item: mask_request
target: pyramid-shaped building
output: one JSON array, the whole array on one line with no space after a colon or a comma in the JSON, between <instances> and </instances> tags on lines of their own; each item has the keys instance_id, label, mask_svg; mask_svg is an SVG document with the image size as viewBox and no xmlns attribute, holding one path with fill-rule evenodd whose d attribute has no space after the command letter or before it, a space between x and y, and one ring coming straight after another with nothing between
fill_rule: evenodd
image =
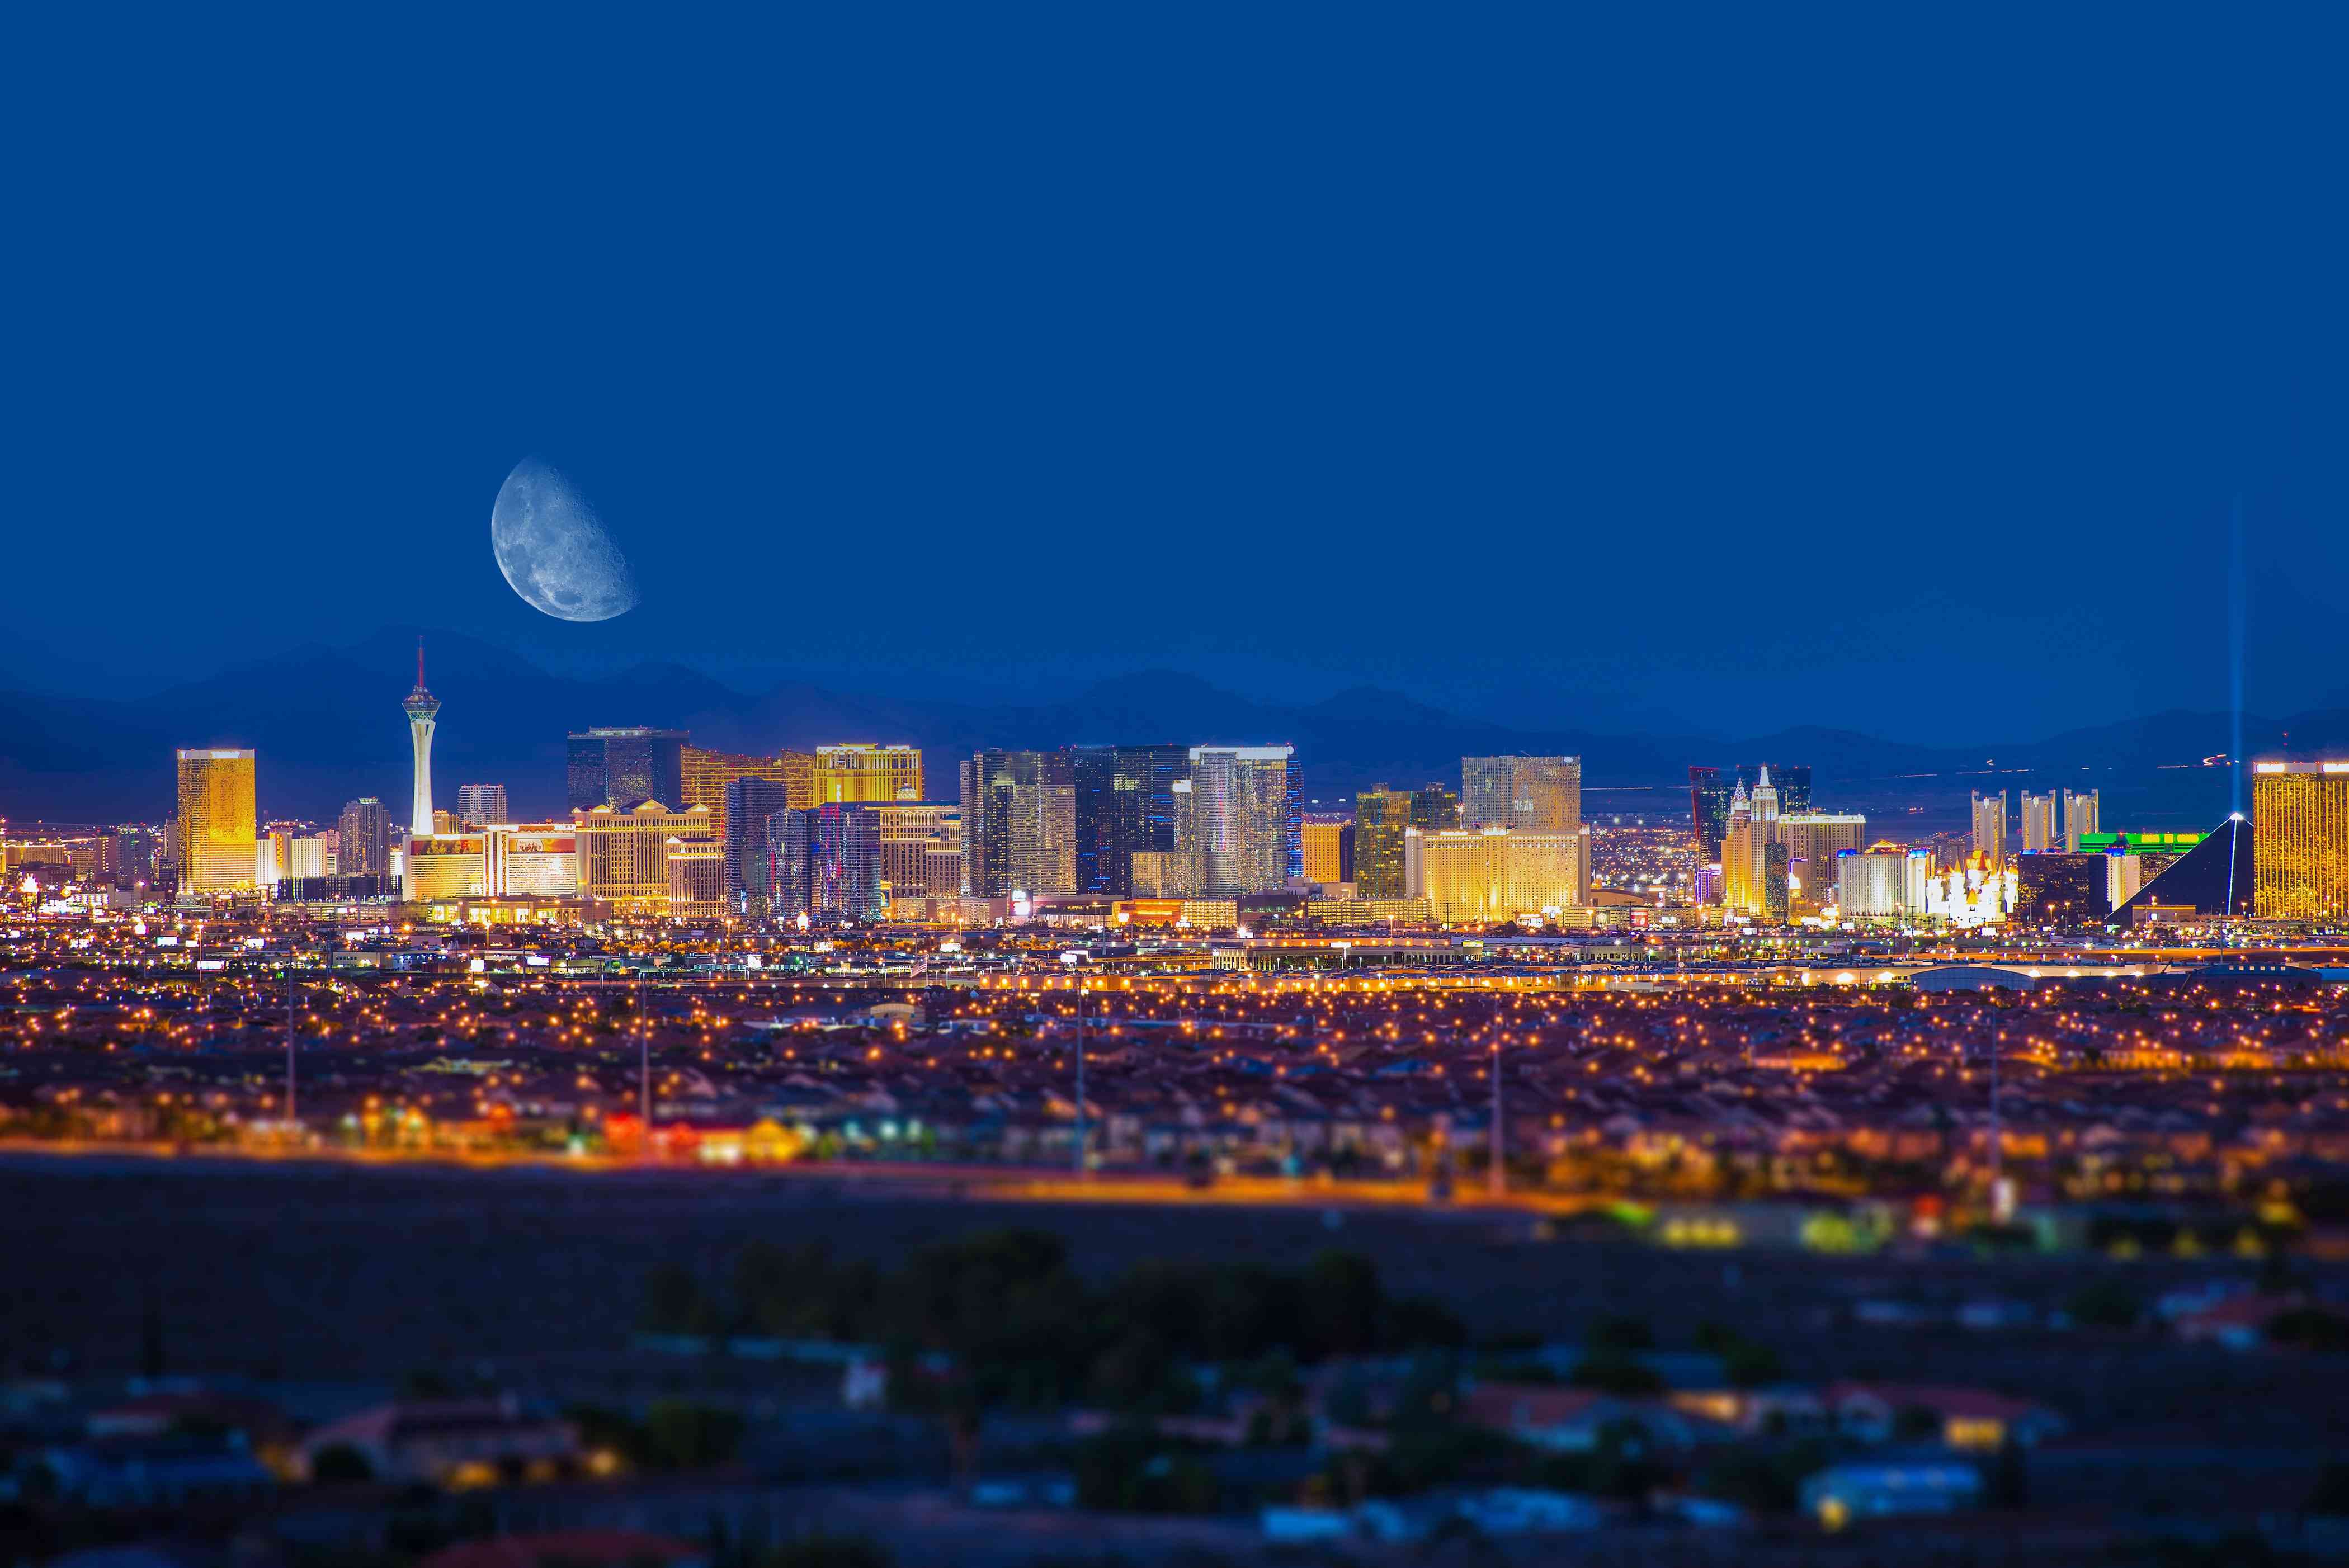
<instances>
[{"instance_id":1,"label":"pyramid-shaped building","mask_svg":"<svg viewBox=\"0 0 2349 1568\"><path fill-rule=\"evenodd\" d=\"M2116 923L2132 922L2139 909L2156 904L2167 908L2191 908L2198 915L2249 917L2252 910L2254 886L2253 836L2251 823L2239 813L2231 816L2187 853L2147 882L2113 915Z\"/></svg>"}]
</instances>

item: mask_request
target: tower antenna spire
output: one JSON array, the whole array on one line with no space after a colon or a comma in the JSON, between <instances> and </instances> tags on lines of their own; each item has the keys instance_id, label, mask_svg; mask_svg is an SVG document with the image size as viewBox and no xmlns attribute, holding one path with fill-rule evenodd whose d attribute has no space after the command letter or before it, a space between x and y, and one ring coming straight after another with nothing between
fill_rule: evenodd
<instances>
[{"instance_id":1,"label":"tower antenna spire","mask_svg":"<svg viewBox=\"0 0 2349 1568\"><path fill-rule=\"evenodd\" d=\"M417 684L419 688L424 688L425 683L424 638L420 633L418 641L418 672Z\"/></svg>"}]
</instances>

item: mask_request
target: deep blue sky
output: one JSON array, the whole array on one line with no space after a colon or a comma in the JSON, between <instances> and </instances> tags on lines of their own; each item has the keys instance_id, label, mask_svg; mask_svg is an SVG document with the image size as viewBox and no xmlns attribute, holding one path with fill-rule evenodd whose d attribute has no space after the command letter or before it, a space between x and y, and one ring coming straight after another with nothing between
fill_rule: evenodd
<instances>
[{"instance_id":1,"label":"deep blue sky","mask_svg":"<svg viewBox=\"0 0 2349 1568\"><path fill-rule=\"evenodd\" d=\"M1627 25L1575 15L1238 7L1222 11L797 8L779 26L642 10L613 17L368 11L5 25L0 93L9 144L0 480L16 635L62 648L50 679L140 683L413 620L493 635L573 668L664 654L754 685L784 669L854 685L1054 691L1118 669L1172 665L1284 699L1378 683L1467 712L1623 727L1650 717L1733 734L1816 721L1915 738L2007 738L2224 696L2224 517L2242 495L2255 593L2251 705L2280 714L2349 686L2336 654L2349 589L2342 41L2245 16L1667 14ZM534 451L571 470L635 561L644 607L597 628L540 618L507 592L487 549L489 503L509 466Z\"/></svg>"}]
</instances>

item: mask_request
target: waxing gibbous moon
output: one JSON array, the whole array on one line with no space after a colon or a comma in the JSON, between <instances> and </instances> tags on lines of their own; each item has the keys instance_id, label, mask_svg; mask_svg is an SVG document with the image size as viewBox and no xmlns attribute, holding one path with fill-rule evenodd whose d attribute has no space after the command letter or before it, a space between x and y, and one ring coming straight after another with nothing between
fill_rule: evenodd
<instances>
[{"instance_id":1,"label":"waxing gibbous moon","mask_svg":"<svg viewBox=\"0 0 2349 1568\"><path fill-rule=\"evenodd\" d=\"M599 622L620 615L636 605L639 597L627 562L590 505L561 471L533 457L516 465L499 490L491 519L492 542L497 562L508 584L528 603L549 616L577 623Z\"/></svg>"}]
</instances>

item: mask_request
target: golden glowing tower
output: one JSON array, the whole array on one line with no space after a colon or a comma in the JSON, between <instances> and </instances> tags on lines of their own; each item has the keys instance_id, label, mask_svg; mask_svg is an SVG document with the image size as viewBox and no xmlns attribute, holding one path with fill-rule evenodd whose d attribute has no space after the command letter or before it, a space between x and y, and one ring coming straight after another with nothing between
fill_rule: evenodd
<instances>
[{"instance_id":1,"label":"golden glowing tower","mask_svg":"<svg viewBox=\"0 0 2349 1568\"><path fill-rule=\"evenodd\" d=\"M198 892L225 892L254 885L256 848L256 758L252 749L182 748L177 751L179 828L182 891Z\"/></svg>"},{"instance_id":2,"label":"golden glowing tower","mask_svg":"<svg viewBox=\"0 0 2349 1568\"><path fill-rule=\"evenodd\" d=\"M2261 919L2338 920L2349 914L2349 760L2313 762L2260 762L2255 767L2252 801L2254 912Z\"/></svg>"},{"instance_id":3,"label":"golden glowing tower","mask_svg":"<svg viewBox=\"0 0 2349 1568\"><path fill-rule=\"evenodd\" d=\"M907 745L881 746L870 743L845 743L816 748L814 772L817 804L881 801L917 801L923 799L924 779L921 751Z\"/></svg>"},{"instance_id":4,"label":"golden glowing tower","mask_svg":"<svg viewBox=\"0 0 2349 1568\"><path fill-rule=\"evenodd\" d=\"M726 784L737 779L759 779L783 785L792 808L805 809L819 804L814 779L815 758L809 753L786 751L772 757L738 755L687 745L680 748L682 808L705 807L710 813L710 834L722 840L726 830Z\"/></svg>"}]
</instances>

